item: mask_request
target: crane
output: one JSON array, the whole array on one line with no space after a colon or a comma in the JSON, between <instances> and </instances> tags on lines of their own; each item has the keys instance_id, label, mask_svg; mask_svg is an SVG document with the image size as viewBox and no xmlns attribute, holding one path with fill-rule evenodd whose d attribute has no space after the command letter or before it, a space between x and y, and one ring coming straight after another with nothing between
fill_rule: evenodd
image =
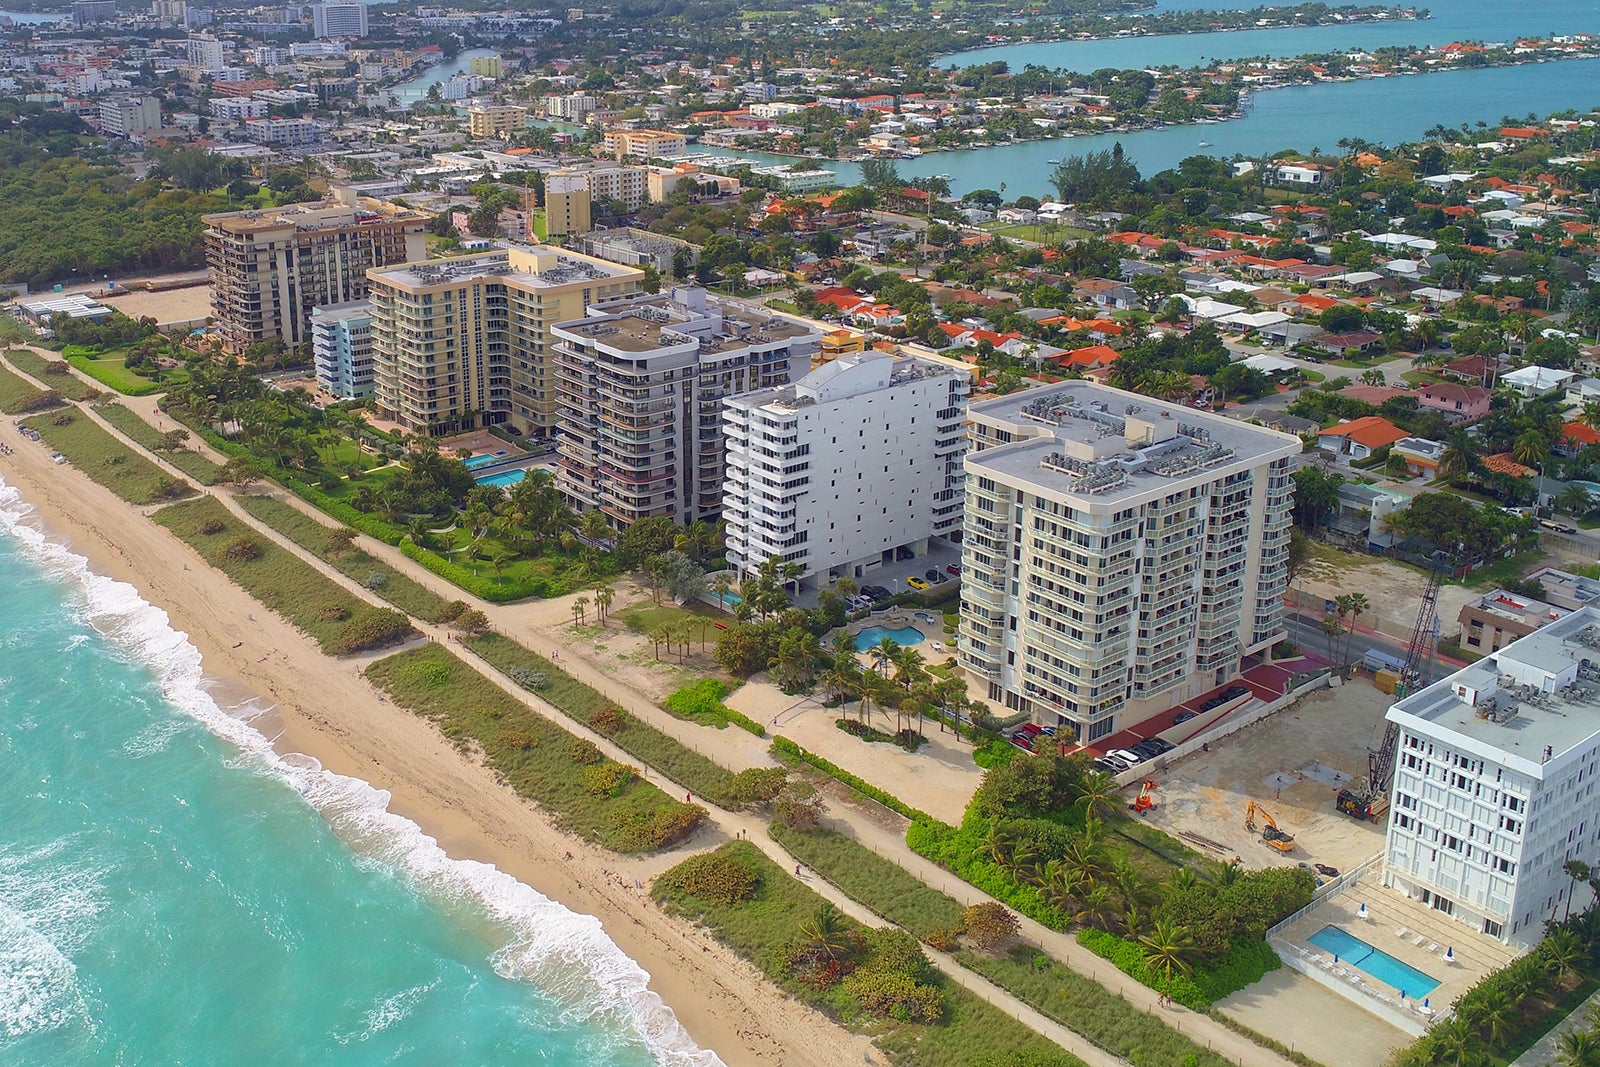
<instances>
[{"instance_id":1,"label":"crane","mask_svg":"<svg viewBox=\"0 0 1600 1067\"><path fill-rule=\"evenodd\" d=\"M1428 576L1411 633L1406 658L1395 694L1398 700L1427 686L1432 669L1438 624L1437 605L1439 591L1444 577L1453 571L1461 546L1457 546L1456 555L1438 549L1431 557ZM1368 776L1340 792L1336 800L1337 809L1359 819L1376 819L1387 810L1399 732L1398 723L1387 721L1378 749L1369 751Z\"/></svg>"},{"instance_id":2,"label":"crane","mask_svg":"<svg viewBox=\"0 0 1600 1067\"><path fill-rule=\"evenodd\" d=\"M1279 829L1277 823L1267 811L1251 800L1246 808L1245 828L1252 832L1256 830L1255 817L1258 813L1266 825L1261 831L1263 843L1280 852L1286 853L1294 849L1294 837Z\"/></svg>"}]
</instances>

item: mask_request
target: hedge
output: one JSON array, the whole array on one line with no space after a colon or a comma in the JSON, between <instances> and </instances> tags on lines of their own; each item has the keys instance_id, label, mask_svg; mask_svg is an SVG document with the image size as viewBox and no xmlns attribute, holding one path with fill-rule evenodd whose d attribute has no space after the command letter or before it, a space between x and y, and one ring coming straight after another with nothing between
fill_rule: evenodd
<instances>
[{"instance_id":1,"label":"hedge","mask_svg":"<svg viewBox=\"0 0 1600 1067\"><path fill-rule=\"evenodd\" d=\"M1145 965L1145 950L1138 944L1099 930L1084 928L1079 931L1078 940L1084 947L1113 963L1119 970L1145 985L1195 1010L1204 1011L1214 1002L1258 981L1268 973L1282 966L1282 962L1268 943L1260 938L1238 940L1230 951L1209 967L1195 967L1189 976L1174 976L1170 981L1149 973Z\"/></svg>"},{"instance_id":2,"label":"hedge","mask_svg":"<svg viewBox=\"0 0 1600 1067\"><path fill-rule=\"evenodd\" d=\"M681 687L663 701L662 707L677 718L721 729L732 723L760 738L766 736L765 728L747 716L728 707L723 701L729 690L725 682L714 678L705 678Z\"/></svg>"},{"instance_id":3,"label":"hedge","mask_svg":"<svg viewBox=\"0 0 1600 1067\"><path fill-rule=\"evenodd\" d=\"M391 545L400 545L404 533L399 528L378 516L371 515L360 511L347 502L333 497L319 489L280 471L274 472L271 476L286 488L317 508L343 523L367 535Z\"/></svg>"},{"instance_id":4,"label":"hedge","mask_svg":"<svg viewBox=\"0 0 1600 1067\"><path fill-rule=\"evenodd\" d=\"M470 569L416 545L408 537L398 543L401 551L409 558L421 564L431 572L470 593L492 603L502 603L531 598L544 599L554 595L552 585L547 579L522 580L509 582L475 574Z\"/></svg>"},{"instance_id":5,"label":"hedge","mask_svg":"<svg viewBox=\"0 0 1600 1067\"><path fill-rule=\"evenodd\" d=\"M167 387L153 382L136 385L119 378L106 367L101 366L96 359L72 353L66 358L71 365L112 390L123 395L137 397L143 396L162 391Z\"/></svg>"},{"instance_id":6,"label":"hedge","mask_svg":"<svg viewBox=\"0 0 1600 1067\"><path fill-rule=\"evenodd\" d=\"M803 762L847 785L880 804L914 821L923 821L939 826L948 826L930 815L906 804L887 792L869 783L780 735L774 737L771 746L771 753L781 761L789 763Z\"/></svg>"}]
</instances>

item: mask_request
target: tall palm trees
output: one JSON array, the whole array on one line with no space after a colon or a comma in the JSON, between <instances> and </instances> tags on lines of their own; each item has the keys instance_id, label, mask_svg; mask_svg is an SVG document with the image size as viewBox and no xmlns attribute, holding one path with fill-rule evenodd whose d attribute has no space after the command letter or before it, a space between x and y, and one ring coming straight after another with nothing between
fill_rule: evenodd
<instances>
[{"instance_id":1,"label":"tall palm trees","mask_svg":"<svg viewBox=\"0 0 1600 1067\"><path fill-rule=\"evenodd\" d=\"M1344 661L1348 663L1350 650L1357 619L1370 610L1370 602L1364 594L1358 592L1335 597L1338 617L1348 619L1344 645Z\"/></svg>"},{"instance_id":2,"label":"tall palm trees","mask_svg":"<svg viewBox=\"0 0 1600 1067\"><path fill-rule=\"evenodd\" d=\"M1169 984L1175 977L1189 974L1194 944L1193 939L1187 929L1168 920L1161 920L1156 922L1150 932L1138 939L1145 949L1145 964L1147 972L1160 977Z\"/></svg>"}]
</instances>

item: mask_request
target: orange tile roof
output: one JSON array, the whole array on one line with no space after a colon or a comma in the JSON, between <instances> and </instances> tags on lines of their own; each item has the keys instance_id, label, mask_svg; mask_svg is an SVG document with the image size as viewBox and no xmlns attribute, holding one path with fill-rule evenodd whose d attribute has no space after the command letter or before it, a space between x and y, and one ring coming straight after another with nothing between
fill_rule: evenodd
<instances>
[{"instance_id":1,"label":"orange tile roof","mask_svg":"<svg viewBox=\"0 0 1600 1067\"><path fill-rule=\"evenodd\" d=\"M1513 477L1526 478L1535 476L1538 472L1513 460L1509 453L1500 453L1483 457L1481 462L1485 469L1493 472L1505 474Z\"/></svg>"},{"instance_id":2,"label":"orange tile roof","mask_svg":"<svg viewBox=\"0 0 1600 1067\"><path fill-rule=\"evenodd\" d=\"M1377 449L1394 443L1408 436L1406 432L1387 420L1377 416L1367 416L1345 422L1321 431L1319 436L1345 437L1370 449Z\"/></svg>"}]
</instances>

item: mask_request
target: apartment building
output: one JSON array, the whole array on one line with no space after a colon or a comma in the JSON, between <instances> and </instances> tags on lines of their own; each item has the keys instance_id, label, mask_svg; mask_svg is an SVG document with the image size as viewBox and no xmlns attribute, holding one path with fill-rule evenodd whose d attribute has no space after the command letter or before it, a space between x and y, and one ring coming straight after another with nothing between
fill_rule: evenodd
<instances>
[{"instance_id":1,"label":"apartment building","mask_svg":"<svg viewBox=\"0 0 1600 1067\"><path fill-rule=\"evenodd\" d=\"M541 104L547 116L552 119L582 124L592 112L598 110L601 102L596 98L580 93L565 95L548 95L542 98Z\"/></svg>"},{"instance_id":2,"label":"apartment building","mask_svg":"<svg viewBox=\"0 0 1600 1067\"><path fill-rule=\"evenodd\" d=\"M909 547L921 555L933 539L959 540L963 509L965 422L971 371L945 361L873 350L836 357L791 384L727 398L723 409L728 461L722 499L729 563L739 573L752 573L774 557L802 566L802 584L824 586L834 577L868 578L876 566L894 562L897 548Z\"/></svg>"},{"instance_id":3,"label":"apartment building","mask_svg":"<svg viewBox=\"0 0 1600 1067\"><path fill-rule=\"evenodd\" d=\"M1386 718L1399 728L1385 855L1384 883L1469 927L1527 949L1542 938L1544 921L1587 907L1594 896L1585 882L1572 883L1562 867L1570 859L1593 863L1600 854L1600 801L1595 774L1600 760L1600 610L1586 606L1531 633L1391 706Z\"/></svg>"},{"instance_id":4,"label":"apartment building","mask_svg":"<svg viewBox=\"0 0 1600 1067\"><path fill-rule=\"evenodd\" d=\"M227 66L226 61L224 43L210 34L193 34L185 41L187 65L195 70L203 72L219 72Z\"/></svg>"},{"instance_id":5,"label":"apartment building","mask_svg":"<svg viewBox=\"0 0 1600 1067\"><path fill-rule=\"evenodd\" d=\"M641 270L549 247L500 249L442 260L421 260L367 271L373 306L374 395L379 413L413 431L439 435L496 424L524 436L552 437L557 424L556 386L550 326L582 317L590 306L640 293L643 279Z\"/></svg>"},{"instance_id":6,"label":"apartment building","mask_svg":"<svg viewBox=\"0 0 1600 1067\"><path fill-rule=\"evenodd\" d=\"M1296 437L1103 386L1070 381L972 405L964 519L960 658L963 668L988 681L989 698L1047 724L1069 725L1090 743L1202 692L1238 672L1242 657L1265 651L1280 637L1293 492L1293 458L1303 447Z\"/></svg>"},{"instance_id":7,"label":"apartment building","mask_svg":"<svg viewBox=\"0 0 1600 1067\"><path fill-rule=\"evenodd\" d=\"M604 134L604 148L606 153L617 158L673 158L683 155L687 148L687 137L683 134L654 130L607 129Z\"/></svg>"},{"instance_id":8,"label":"apartment building","mask_svg":"<svg viewBox=\"0 0 1600 1067\"><path fill-rule=\"evenodd\" d=\"M266 117L270 114L271 104L265 100L243 97L215 97L208 102L208 107L213 118L228 121L241 121Z\"/></svg>"},{"instance_id":9,"label":"apartment building","mask_svg":"<svg viewBox=\"0 0 1600 1067\"><path fill-rule=\"evenodd\" d=\"M368 32L368 17L365 3L321 3L312 5L313 13L313 36L320 39L341 38L365 38Z\"/></svg>"},{"instance_id":10,"label":"apartment building","mask_svg":"<svg viewBox=\"0 0 1600 1067\"><path fill-rule=\"evenodd\" d=\"M528 109L513 105L497 105L469 108L469 135L475 139L506 139L517 133L523 132L527 127Z\"/></svg>"},{"instance_id":11,"label":"apartment building","mask_svg":"<svg viewBox=\"0 0 1600 1067\"><path fill-rule=\"evenodd\" d=\"M320 142L322 135L322 127L316 120L304 117L264 117L246 120L243 125L244 135L248 140L263 144L270 144L292 147L312 145Z\"/></svg>"},{"instance_id":12,"label":"apartment building","mask_svg":"<svg viewBox=\"0 0 1600 1067\"><path fill-rule=\"evenodd\" d=\"M622 165L602 165L584 168L581 172L588 183L591 202L610 199L619 202L629 211L637 210L646 203L647 185L647 169L643 167Z\"/></svg>"},{"instance_id":13,"label":"apartment building","mask_svg":"<svg viewBox=\"0 0 1600 1067\"><path fill-rule=\"evenodd\" d=\"M1458 614L1462 646L1482 654L1495 651L1549 623L1568 614L1570 610L1501 589L1497 589L1463 605Z\"/></svg>"},{"instance_id":14,"label":"apartment building","mask_svg":"<svg viewBox=\"0 0 1600 1067\"><path fill-rule=\"evenodd\" d=\"M551 236L578 235L588 233L592 228L592 211L589 181L581 172L558 171L547 175L545 183L545 202L547 234Z\"/></svg>"},{"instance_id":15,"label":"apartment building","mask_svg":"<svg viewBox=\"0 0 1600 1067\"><path fill-rule=\"evenodd\" d=\"M100 103L99 114L103 133L110 137L130 138L149 131L160 129L162 121L160 102L154 97L109 99Z\"/></svg>"},{"instance_id":16,"label":"apartment building","mask_svg":"<svg viewBox=\"0 0 1600 1067\"><path fill-rule=\"evenodd\" d=\"M597 305L589 316L553 327L558 411L558 486L576 509L601 509L619 527L656 515L687 523L720 512L726 472L722 406L726 397L788 383L806 373L821 336L813 324L733 301L710 298L703 288L679 286L668 293Z\"/></svg>"},{"instance_id":17,"label":"apartment building","mask_svg":"<svg viewBox=\"0 0 1600 1067\"><path fill-rule=\"evenodd\" d=\"M340 400L352 400L370 396L373 391L372 306L368 299L316 308L312 313L311 328L315 374L319 387Z\"/></svg>"},{"instance_id":18,"label":"apartment building","mask_svg":"<svg viewBox=\"0 0 1600 1067\"><path fill-rule=\"evenodd\" d=\"M224 349L235 354L258 342L280 340L292 347L309 338L308 324L314 308L365 298L368 268L424 258L427 214L354 195L349 189L336 189L330 201L292 205L266 211L229 212L205 216L207 262L212 282L212 308Z\"/></svg>"}]
</instances>

